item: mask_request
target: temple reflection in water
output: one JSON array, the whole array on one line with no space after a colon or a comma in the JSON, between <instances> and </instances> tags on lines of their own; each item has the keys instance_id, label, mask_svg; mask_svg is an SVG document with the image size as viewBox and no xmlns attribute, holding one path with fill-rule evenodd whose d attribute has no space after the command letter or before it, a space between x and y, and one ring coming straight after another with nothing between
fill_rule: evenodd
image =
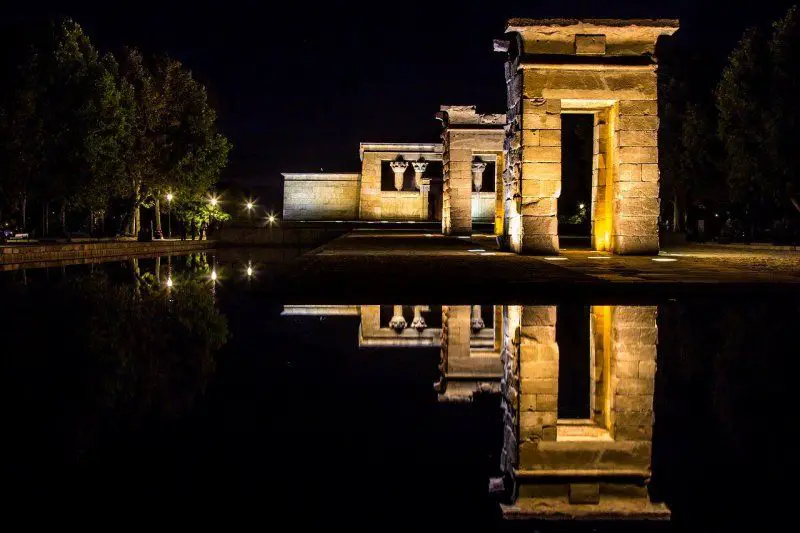
<instances>
[{"instance_id":1,"label":"temple reflection in water","mask_svg":"<svg viewBox=\"0 0 800 533\"><path fill-rule=\"evenodd\" d=\"M493 480L494 489L506 492L505 515L562 515L664 517L670 514L663 504L651 502L646 486L650 477L653 425L653 403L658 335L656 306L566 305L360 305L286 305L282 314L320 316L347 315L360 317L358 340L360 348L440 348L439 379L433 385L441 401L467 401L477 392L501 393L504 419L501 464L502 479Z\"/></svg>"}]
</instances>

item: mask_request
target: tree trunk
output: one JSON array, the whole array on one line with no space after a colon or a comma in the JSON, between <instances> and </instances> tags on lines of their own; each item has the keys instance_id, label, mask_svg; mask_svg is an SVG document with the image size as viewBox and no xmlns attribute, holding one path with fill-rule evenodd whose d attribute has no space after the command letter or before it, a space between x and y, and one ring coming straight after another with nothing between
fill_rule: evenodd
<instances>
[{"instance_id":1,"label":"tree trunk","mask_svg":"<svg viewBox=\"0 0 800 533\"><path fill-rule=\"evenodd\" d=\"M67 200L63 198L60 210L60 218L61 231L64 235L67 233L66 222L66 212Z\"/></svg>"},{"instance_id":2,"label":"tree trunk","mask_svg":"<svg viewBox=\"0 0 800 533\"><path fill-rule=\"evenodd\" d=\"M161 219L160 202L157 194L154 200L154 207L155 229L155 233L161 238L163 238Z\"/></svg>"},{"instance_id":3,"label":"tree trunk","mask_svg":"<svg viewBox=\"0 0 800 533\"><path fill-rule=\"evenodd\" d=\"M134 207L134 214L133 218L134 224L134 236L137 236L141 229L141 208L138 203Z\"/></svg>"},{"instance_id":4,"label":"tree trunk","mask_svg":"<svg viewBox=\"0 0 800 533\"><path fill-rule=\"evenodd\" d=\"M159 286L161 282L160 274L161 266L161 257L157 256L155 260L155 276L157 282Z\"/></svg>"},{"instance_id":5,"label":"tree trunk","mask_svg":"<svg viewBox=\"0 0 800 533\"><path fill-rule=\"evenodd\" d=\"M25 231L27 224L26 218L27 212L27 193L23 193L21 200L21 213L22 217L21 230Z\"/></svg>"},{"instance_id":6,"label":"tree trunk","mask_svg":"<svg viewBox=\"0 0 800 533\"><path fill-rule=\"evenodd\" d=\"M683 226L682 222L681 211L677 194L675 194L673 198L673 232L677 233L682 231Z\"/></svg>"}]
</instances>

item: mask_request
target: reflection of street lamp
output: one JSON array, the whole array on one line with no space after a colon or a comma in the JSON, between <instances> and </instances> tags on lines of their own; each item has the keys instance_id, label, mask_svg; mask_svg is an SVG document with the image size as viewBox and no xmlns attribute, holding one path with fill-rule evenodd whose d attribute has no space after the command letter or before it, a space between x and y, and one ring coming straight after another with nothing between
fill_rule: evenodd
<instances>
[{"instance_id":1,"label":"reflection of street lamp","mask_svg":"<svg viewBox=\"0 0 800 533\"><path fill-rule=\"evenodd\" d=\"M171 238L171 202L173 198L173 196L171 193L167 193L166 198L168 202L168 237Z\"/></svg>"}]
</instances>

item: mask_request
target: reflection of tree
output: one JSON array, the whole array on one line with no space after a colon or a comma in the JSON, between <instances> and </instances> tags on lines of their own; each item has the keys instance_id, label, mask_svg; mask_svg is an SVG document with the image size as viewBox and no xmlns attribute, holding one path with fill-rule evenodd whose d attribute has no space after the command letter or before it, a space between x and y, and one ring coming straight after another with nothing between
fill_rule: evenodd
<instances>
[{"instance_id":1,"label":"reflection of tree","mask_svg":"<svg viewBox=\"0 0 800 533\"><path fill-rule=\"evenodd\" d=\"M4 404L14 406L10 413L12 447L16 452L15 459L46 467L46 460L76 462L102 439L118 433L125 434L144 425L172 420L188 411L203 392L215 365L215 355L228 338L227 320L216 309L206 283L187 279L175 284L168 299L164 289L143 279L138 285L113 285L104 276L94 275L52 287L21 287L4 295L4 309L14 309L15 313L4 312L4 347L2 360L4 381L3 389L9 396Z\"/></svg>"},{"instance_id":2,"label":"reflection of tree","mask_svg":"<svg viewBox=\"0 0 800 533\"><path fill-rule=\"evenodd\" d=\"M773 505L769 491L743 491L742 487L768 487L783 477L786 467L796 461L794 447L790 444L796 422L796 377L798 373L796 327L800 320L800 306L794 301L774 299L770 301L677 304L662 306L659 312L659 375L656 386L656 424L654 442L654 481L674 512L686 517L721 517L742 497L753 510L761 503ZM756 501L763 495L768 501Z\"/></svg>"}]
</instances>

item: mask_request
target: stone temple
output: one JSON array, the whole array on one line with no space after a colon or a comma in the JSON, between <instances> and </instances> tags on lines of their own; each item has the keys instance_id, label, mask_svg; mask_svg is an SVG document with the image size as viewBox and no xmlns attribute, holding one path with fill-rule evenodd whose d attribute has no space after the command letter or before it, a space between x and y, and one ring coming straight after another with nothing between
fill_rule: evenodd
<instances>
[{"instance_id":1,"label":"stone temple","mask_svg":"<svg viewBox=\"0 0 800 533\"><path fill-rule=\"evenodd\" d=\"M655 52L658 38L671 36L678 28L678 20L538 19L510 19L506 28L507 39L494 41L495 51L505 54L505 81L508 107L505 114L479 114L474 106L442 106L437 116L442 121L442 144L361 143L361 172L300 174L284 173L284 219L312 221L440 221L444 235L470 235L474 223L491 223L507 249L520 254L551 254L559 252L559 199L562 188L562 118L568 114L590 115L594 127L591 179L591 249L621 254L655 254L659 251L658 222L660 207L658 152L658 97Z\"/></svg>"}]
</instances>

